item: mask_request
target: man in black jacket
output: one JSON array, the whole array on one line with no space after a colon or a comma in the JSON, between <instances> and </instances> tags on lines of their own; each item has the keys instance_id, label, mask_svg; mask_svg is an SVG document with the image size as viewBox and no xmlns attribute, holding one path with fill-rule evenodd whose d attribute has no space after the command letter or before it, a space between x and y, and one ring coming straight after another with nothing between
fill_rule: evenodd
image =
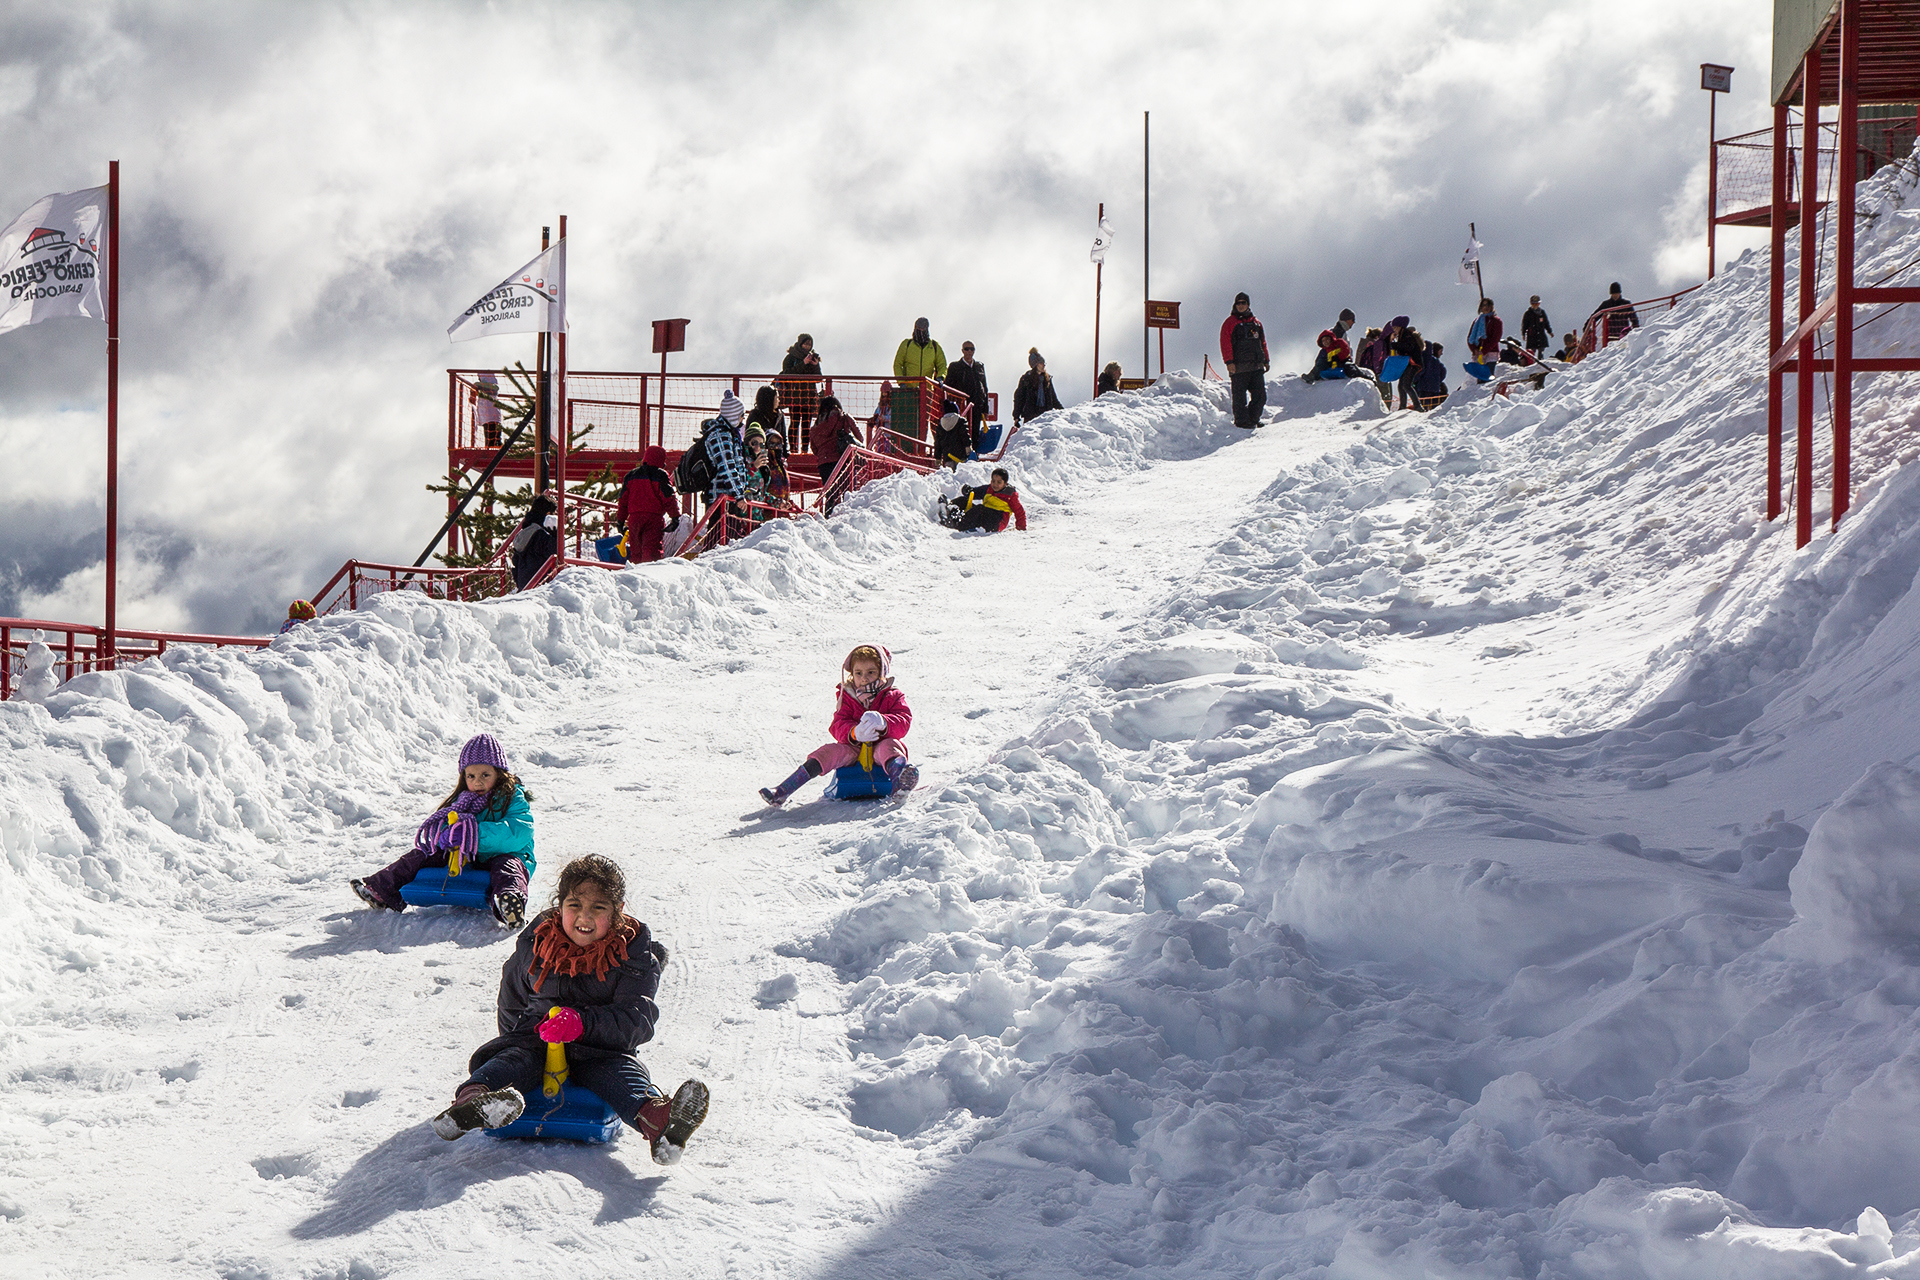
<instances>
[{"instance_id":1,"label":"man in black jacket","mask_svg":"<svg viewBox=\"0 0 1920 1280\"><path fill-rule=\"evenodd\" d=\"M977 445L981 429L986 417L989 402L987 380L983 363L976 362L974 345L970 340L962 343L960 360L950 364L944 383L965 396L971 408L969 416L970 444Z\"/></svg>"},{"instance_id":2,"label":"man in black jacket","mask_svg":"<svg viewBox=\"0 0 1920 1280\"><path fill-rule=\"evenodd\" d=\"M1235 425L1245 429L1259 427L1266 400L1265 381L1270 361L1263 328L1251 310L1249 296L1243 292L1236 295L1231 314L1222 326L1220 341L1223 358L1231 376L1232 398Z\"/></svg>"},{"instance_id":3,"label":"man in black jacket","mask_svg":"<svg viewBox=\"0 0 1920 1280\"><path fill-rule=\"evenodd\" d=\"M1595 309L1589 320L1605 315L1606 338L1610 341L1624 337L1630 330L1639 326L1640 321L1631 303L1622 296L1622 287L1617 281L1610 285L1610 296Z\"/></svg>"},{"instance_id":4,"label":"man in black jacket","mask_svg":"<svg viewBox=\"0 0 1920 1280\"><path fill-rule=\"evenodd\" d=\"M1551 344L1552 325L1538 295L1530 297L1530 304L1522 318L1522 332L1525 346L1536 358L1540 358Z\"/></svg>"}]
</instances>

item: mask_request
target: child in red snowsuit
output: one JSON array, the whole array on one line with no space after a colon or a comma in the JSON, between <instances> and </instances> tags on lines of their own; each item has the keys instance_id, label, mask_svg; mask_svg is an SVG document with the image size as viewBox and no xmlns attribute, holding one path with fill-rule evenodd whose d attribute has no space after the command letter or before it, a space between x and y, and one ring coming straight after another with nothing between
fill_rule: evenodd
<instances>
[{"instance_id":1,"label":"child in red snowsuit","mask_svg":"<svg viewBox=\"0 0 1920 1280\"><path fill-rule=\"evenodd\" d=\"M614 525L629 533L628 560L639 563L661 560L664 535L678 526L681 513L670 478L664 468L666 454L662 446L654 445L646 448L641 465L626 475L613 520Z\"/></svg>"},{"instance_id":2,"label":"child in red snowsuit","mask_svg":"<svg viewBox=\"0 0 1920 1280\"><path fill-rule=\"evenodd\" d=\"M811 753L799 768L774 788L763 788L759 793L769 806L779 806L809 780L859 760L864 746L872 746L872 759L893 782L896 794L912 790L918 780L918 770L909 763L904 739L912 724L912 714L904 695L892 682L890 652L882 646L862 645L852 650L843 664L843 680L838 687L835 712L830 728L831 741Z\"/></svg>"}]
</instances>

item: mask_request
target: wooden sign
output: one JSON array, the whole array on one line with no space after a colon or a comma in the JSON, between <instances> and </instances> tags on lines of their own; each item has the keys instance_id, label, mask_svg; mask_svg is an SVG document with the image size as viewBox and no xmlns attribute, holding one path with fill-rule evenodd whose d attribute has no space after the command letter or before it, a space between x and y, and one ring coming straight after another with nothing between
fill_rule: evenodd
<instances>
[{"instance_id":1,"label":"wooden sign","mask_svg":"<svg viewBox=\"0 0 1920 1280\"><path fill-rule=\"evenodd\" d=\"M1180 303L1176 301L1156 301L1148 300L1146 304L1146 326L1150 328L1171 329L1180 329L1179 312Z\"/></svg>"}]
</instances>

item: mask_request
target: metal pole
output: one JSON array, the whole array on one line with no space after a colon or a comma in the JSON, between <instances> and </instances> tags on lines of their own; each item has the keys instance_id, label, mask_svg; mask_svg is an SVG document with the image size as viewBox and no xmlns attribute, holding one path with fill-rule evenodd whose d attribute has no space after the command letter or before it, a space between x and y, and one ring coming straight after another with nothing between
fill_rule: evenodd
<instances>
[{"instance_id":1,"label":"metal pole","mask_svg":"<svg viewBox=\"0 0 1920 1280\"><path fill-rule=\"evenodd\" d=\"M1143 350L1142 372L1143 378L1150 365L1151 348L1150 344L1151 332L1145 325L1145 302L1151 299L1150 276L1150 112L1143 112Z\"/></svg>"},{"instance_id":2,"label":"metal pole","mask_svg":"<svg viewBox=\"0 0 1920 1280\"><path fill-rule=\"evenodd\" d=\"M567 461L572 425L572 416L566 395L567 335L564 325L566 294L567 216L562 214L559 221L559 285L558 294L561 303L562 325L556 333L556 363L557 405L560 420L557 448L558 483L556 487L557 550L564 563L567 528L566 500L568 477Z\"/></svg>"},{"instance_id":3,"label":"metal pole","mask_svg":"<svg viewBox=\"0 0 1920 1280\"><path fill-rule=\"evenodd\" d=\"M1474 263L1476 286L1481 301L1485 302L1485 296L1481 273L1480 263L1476 255ZM1470 247L1477 239L1477 232L1475 223L1470 221Z\"/></svg>"},{"instance_id":4,"label":"metal pole","mask_svg":"<svg viewBox=\"0 0 1920 1280\"><path fill-rule=\"evenodd\" d=\"M118 281L120 272L119 217L120 178L118 160L109 164L107 241L108 249L106 311L107 335L106 541L104 619L104 656L111 659L117 650L117 435L118 318Z\"/></svg>"},{"instance_id":5,"label":"metal pole","mask_svg":"<svg viewBox=\"0 0 1920 1280\"><path fill-rule=\"evenodd\" d=\"M1771 367L1772 358L1779 352L1783 339L1784 293L1784 261L1786 245L1787 188L1790 171L1787 142L1790 124L1788 105L1783 101L1774 107L1772 199L1770 213L1770 267L1768 297L1769 314L1768 343L1769 366L1767 412L1767 519L1771 521L1782 515L1782 478L1783 442L1782 427L1783 371Z\"/></svg>"},{"instance_id":6,"label":"metal pole","mask_svg":"<svg viewBox=\"0 0 1920 1280\"><path fill-rule=\"evenodd\" d=\"M1803 325L1816 305L1818 250L1815 210L1818 195L1819 121L1823 58L1817 44L1807 52L1803 65L1802 178L1800 188L1800 276L1798 294L1798 320ZM1815 337L1809 333L1798 343L1796 379L1796 459L1795 463L1796 547L1804 547L1811 539L1813 404Z\"/></svg>"},{"instance_id":7,"label":"metal pole","mask_svg":"<svg viewBox=\"0 0 1920 1280\"><path fill-rule=\"evenodd\" d=\"M1712 280L1715 274L1715 241L1717 206L1717 152L1716 131L1718 90L1710 90L1708 218L1707 225L1708 265L1707 279Z\"/></svg>"},{"instance_id":8,"label":"metal pole","mask_svg":"<svg viewBox=\"0 0 1920 1280\"><path fill-rule=\"evenodd\" d=\"M1094 395L1098 395L1098 384L1101 371L1100 358L1100 321L1102 280L1104 261L1096 264L1096 297L1094 343L1094 370L1095 374ZM1098 204L1097 217L1097 227L1104 219L1104 201Z\"/></svg>"},{"instance_id":9,"label":"metal pole","mask_svg":"<svg viewBox=\"0 0 1920 1280\"><path fill-rule=\"evenodd\" d=\"M548 453L551 443L551 423L549 409L549 335L544 330L537 337L536 364L536 449L534 494L547 492L551 479L548 468ZM541 252L548 250L550 228L542 227Z\"/></svg>"},{"instance_id":10,"label":"metal pole","mask_svg":"<svg viewBox=\"0 0 1920 1280\"><path fill-rule=\"evenodd\" d=\"M667 401L666 379L667 375L667 353L663 350L660 354L659 421L659 436L658 443L664 448L665 444L664 423Z\"/></svg>"},{"instance_id":11,"label":"metal pole","mask_svg":"<svg viewBox=\"0 0 1920 1280\"><path fill-rule=\"evenodd\" d=\"M1836 527L1850 505L1850 457L1853 342L1855 227L1859 99L1859 0L1841 0L1841 14L1836 191L1836 273L1835 277L1833 414L1834 452L1832 483L1831 525Z\"/></svg>"}]
</instances>

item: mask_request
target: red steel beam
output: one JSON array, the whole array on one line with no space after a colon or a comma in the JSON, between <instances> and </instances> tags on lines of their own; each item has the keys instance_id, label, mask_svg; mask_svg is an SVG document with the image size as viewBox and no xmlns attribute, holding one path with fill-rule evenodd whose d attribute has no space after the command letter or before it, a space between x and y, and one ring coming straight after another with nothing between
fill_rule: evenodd
<instances>
[{"instance_id":1,"label":"red steel beam","mask_svg":"<svg viewBox=\"0 0 1920 1280\"><path fill-rule=\"evenodd\" d=\"M1837 318L1834 349L1832 493L1830 527L1836 527L1850 505L1851 479L1850 475L1855 267L1855 229L1860 72L1859 57L1861 17L1860 0L1841 0L1838 121L1836 259L1834 309Z\"/></svg>"}]
</instances>

